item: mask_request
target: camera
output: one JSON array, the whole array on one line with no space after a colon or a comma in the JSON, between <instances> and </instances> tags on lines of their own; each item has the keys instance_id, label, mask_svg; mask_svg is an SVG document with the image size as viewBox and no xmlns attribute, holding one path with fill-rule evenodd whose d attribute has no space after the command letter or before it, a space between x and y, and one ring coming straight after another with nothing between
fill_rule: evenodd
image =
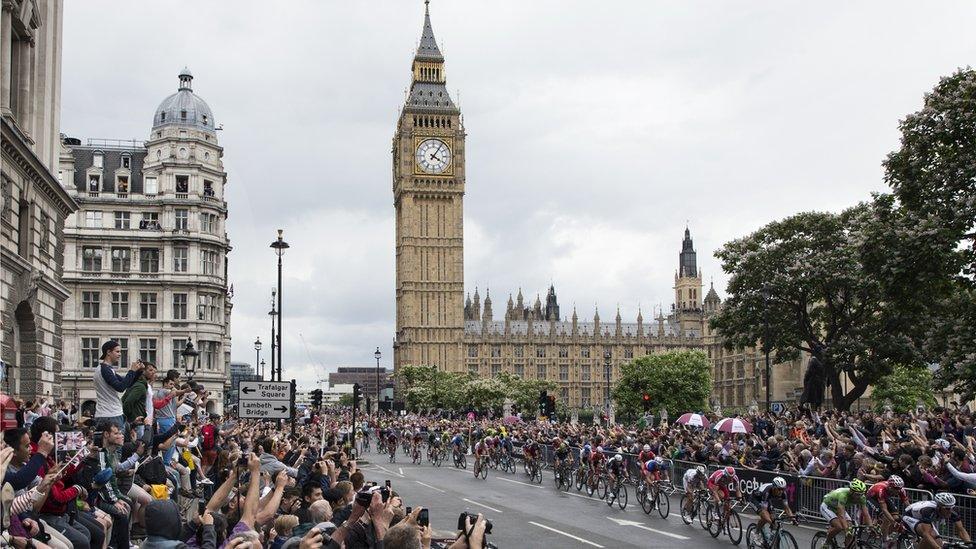
<instances>
[{"instance_id":1,"label":"camera","mask_svg":"<svg viewBox=\"0 0 976 549\"><path fill-rule=\"evenodd\" d=\"M457 529L466 533L468 529L467 520L470 517L473 523L477 518L478 514L470 513L464 511L459 515ZM484 519L485 523L485 535L491 534L492 528L492 523L488 519Z\"/></svg>"},{"instance_id":2,"label":"camera","mask_svg":"<svg viewBox=\"0 0 976 549\"><path fill-rule=\"evenodd\" d=\"M371 487L361 489L356 495L355 501L360 505L367 508L369 507L373 493L378 491L381 495L382 501L386 502L389 500L391 493L390 489L384 486L383 487L375 486L369 486Z\"/></svg>"}]
</instances>

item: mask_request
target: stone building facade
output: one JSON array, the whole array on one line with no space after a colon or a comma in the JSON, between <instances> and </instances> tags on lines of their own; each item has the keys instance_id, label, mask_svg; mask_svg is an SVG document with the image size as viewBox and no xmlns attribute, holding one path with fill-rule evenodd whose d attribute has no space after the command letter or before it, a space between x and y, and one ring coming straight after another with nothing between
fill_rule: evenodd
<instances>
[{"instance_id":1,"label":"stone building facade","mask_svg":"<svg viewBox=\"0 0 976 549\"><path fill-rule=\"evenodd\" d=\"M0 24L0 167L0 334L0 372L5 378L0 390L29 400L42 396L59 397L62 362L62 339L63 305L69 294L62 281L63 233L64 221L78 206L60 184L57 176L59 147L62 28L63 5L60 0L3 0Z\"/></svg>"},{"instance_id":2,"label":"stone building facade","mask_svg":"<svg viewBox=\"0 0 976 549\"><path fill-rule=\"evenodd\" d=\"M227 255L232 248L225 228L228 211L224 191L227 180L213 114L206 102L192 91L192 74L185 69L180 73L178 90L161 102L154 115L149 137L146 142L64 139L61 157L61 178L81 208L65 222L64 282L71 293L64 310L64 387L84 408L94 406L93 371L98 364L99 348L103 341L114 338L122 345L124 365L139 358L155 363L159 369L186 368L181 354L190 340L198 353L194 377L211 391L210 410L220 412L230 385L230 323L232 303L227 277Z\"/></svg>"},{"instance_id":3,"label":"stone building facade","mask_svg":"<svg viewBox=\"0 0 976 549\"><path fill-rule=\"evenodd\" d=\"M705 297L690 229L685 229L673 282L674 302L669 311L659 311L646 324L640 310L635 322L624 322L619 312L610 322L601 321L598 311L582 321L574 308L569 318L562 314L554 286L550 286L544 303L539 296L529 305L519 289L514 299L510 294L504 311L496 316L487 288L483 303L478 289L463 302L463 262L464 130L460 113L447 92L444 77L444 59L436 44L427 10L419 48L414 56L412 85L399 120L393 144L393 186L396 215L396 329L394 368L410 364L434 365L443 370L470 373L485 377L507 372L524 378L553 380L558 385L558 398L570 408L604 407L607 387L619 379L620 365L644 355L675 350L700 350L707 353L713 365L713 401L724 406L742 408L765 401L765 378L761 352L757 348L725 351L721 338L708 327L708 318L719 310L722 304L713 287ZM774 367L773 400L791 400L800 380L802 360ZM609 373L605 356L609 355Z\"/></svg>"}]
</instances>

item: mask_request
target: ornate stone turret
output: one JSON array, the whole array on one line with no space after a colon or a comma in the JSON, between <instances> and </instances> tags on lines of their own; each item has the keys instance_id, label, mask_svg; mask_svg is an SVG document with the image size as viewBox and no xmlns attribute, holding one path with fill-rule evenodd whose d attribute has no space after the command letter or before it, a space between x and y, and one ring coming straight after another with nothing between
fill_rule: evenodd
<instances>
[{"instance_id":1,"label":"ornate stone turret","mask_svg":"<svg viewBox=\"0 0 976 549\"><path fill-rule=\"evenodd\" d=\"M513 299L511 294L509 294L506 309L505 320L512 320L514 313L514 306Z\"/></svg>"},{"instance_id":2,"label":"ornate stone turret","mask_svg":"<svg viewBox=\"0 0 976 549\"><path fill-rule=\"evenodd\" d=\"M481 301L478 289L476 286L471 310L473 319L477 320L481 318Z\"/></svg>"},{"instance_id":3,"label":"ornate stone turret","mask_svg":"<svg viewBox=\"0 0 976 549\"><path fill-rule=\"evenodd\" d=\"M637 318L637 323L638 335L639 337L644 335L643 326L643 318L641 308L639 307Z\"/></svg>"},{"instance_id":4,"label":"ornate stone turret","mask_svg":"<svg viewBox=\"0 0 976 549\"><path fill-rule=\"evenodd\" d=\"M620 337L622 334L622 318L620 313L619 306L618 306L616 315L615 320L615 333L616 337Z\"/></svg>"},{"instance_id":5,"label":"ornate stone turret","mask_svg":"<svg viewBox=\"0 0 976 549\"><path fill-rule=\"evenodd\" d=\"M716 313L720 309L721 301L714 287L713 281L710 286L710 289L703 302L705 314L710 315Z\"/></svg>"},{"instance_id":6,"label":"ornate stone turret","mask_svg":"<svg viewBox=\"0 0 976 549\"><path fill-rule=\"evenodd\" d=\"M542 311L541 301L538 293L535 302L533 306L533 312L534 318L540 320L545 318Z\"/></svg>"},{"instance_id":7,"label":"ornate stone turret","mask_svg":"<svg viewBox=\"0 0 976 549\"><path fill-rule=\"evenodd\" d=\"M486 289L486 296L484 304L484 309L482 321L486 323L493 321L492 305L490 295L490 290Z\"/></svg>"},{"instance_id":8,"label":"ornate stone turret","mask_svg":"<svg viewBox=\"0 0 976 549\"><path fill-rule=\"evenodd\" d=\"M524 311L525 306L524 305L523 295L520 287L518 290L516 301L516 306L519 311Z\"/></svg>"},{"instance_id":9,"label":"ornate stone turret","mask_svg":"<svg viewBox=\"0 0 976 549\"><path fill-rule=\"evenodd\" d=\"M545 319L552 321L558 321L560 317L559 312L559 307L555 291L553 285L550 285L547 295L545 310Z\"/></svg>"},{"instance_id":10,"label":"ornate stone turret","mask_svg":"<svg viewBox=\"0 0 976 549\"><path fill-rule=\"evenodd\" d=\"M571 319L572 325L572 335L578 335L578 318L577 311L574 305Z\"/></svg>"},{"instance_id":11,"label":"ornate stone turret","mask_svg":"<svg viewBox=\"0 0 976 549\"><path fill-rule=\"evenodd\" d=\"M598 308L595 308L594 318L593 316L594 328L593 332L596 336L600 334L600 319L598 311Z\"/></svg>"},{"instance_id":12,"label":"ornate stone turret","mask_svg":"<svg viewBox=\"0 0 976 549\"><path fill-rule=\"evenodd\" d=\"M474 320L472 313L472 305L470 293L467 293L464 308L464 320Z\"/></svg>"}]
</instances>

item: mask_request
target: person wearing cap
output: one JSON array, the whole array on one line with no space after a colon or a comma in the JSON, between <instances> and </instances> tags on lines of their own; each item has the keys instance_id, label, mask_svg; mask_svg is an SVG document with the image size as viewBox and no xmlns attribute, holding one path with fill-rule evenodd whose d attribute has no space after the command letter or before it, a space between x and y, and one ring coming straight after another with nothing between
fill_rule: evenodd
<instances>
[{"instance_id":1,"label":"person wearing cap","mask_svg":"<svg viewBox=\"0 0 976 549\"><path fill-rule=\"evenodd\" d=\"M102 430L106 424L115 424L125 432L125 420L120 394L129 388L142 375L143 363L138 360L130 365L129 371L124 378L115 373L114 368L118 365L121 355L120 345L117 341L109 340L102 345L101 350L100 364L94 375L93 381L96 394L96 405L95 418L96 428Z\"/></svg>"},{"instance_id":2,"label":"person wearing cap","mask_svg":"<svg viewBox=\"0 0 976 549\"><path fill-rule=\"evenodd\" d=\"M146 512L146 540L140 544L140 549L184 549L189 547L182 541L192 537L192 529L182 522L178 505L172 500L166 499L152 501L148 506ZM214 520L208 509L200 518L199 537L197 545L200 549L216 549L216 534L213 524Z\"/></svg>"}]
</instances>

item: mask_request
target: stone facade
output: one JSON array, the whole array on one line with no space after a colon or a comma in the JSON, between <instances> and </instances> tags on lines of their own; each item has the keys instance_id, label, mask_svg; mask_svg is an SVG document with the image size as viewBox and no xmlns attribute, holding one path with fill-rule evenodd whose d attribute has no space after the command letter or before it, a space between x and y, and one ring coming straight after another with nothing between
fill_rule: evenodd
<instances>
[{"instance_id":1,"label":"stone facade","mask_svg":"<svg viewBox=\"0 0 976 549\"><path fill-rule=\"evenodd\" d=\"M64 310L64 386L83 407L94 404L92 378L102 341L117 339L124 349L122 360L126 365L138 358L155 363L160 370L186 368L180 354L189 339L198 352L194 378L210 390L209 410L220 412L230 387L230 326L232 293L227 280L227 255L232 248L225 229L228 212L224 191L227 180L210 107L192 92L192 75L184 69L177 92L164 100L155 113L148 141L89 140L84 146L78 139L64 138L61 160L61 178L81 208L65 222L64 281L71 293Z\"/></svg>"},{"instance_id":2,"label":"stone facade","mask_svg":"<svg viewBox=\"0 0 976 549\"><path fill-rule=\"evenodd\" d=\"M62 2L55 0L3 0L0 24L0 128L2 147L0 155L0 327L0 358L3 362L5 378L1 391L29 399L45 396L61 397L62 339L63 306L69 292L62 282L63 230L65 220L78 206L60 185L56 176L59 150Z\"/></svg>"},{"instance_id":3,"label":"stone facade","mask_svg":"<svg viewBox=\"0 0 976 549\"><path fill-rule=\"evenodd\" d=\"M393 144L393 186L396 215L396 331L394 368L410 364L434 365L445 371L466 372L485 377L507 372L524 378L553 380L558 385L558 398L570 408L604 407L607 387L619 379L620 365L644 355L675 350L703 350L713 364L713 400L722 406L741 408L765 401L765 368L761 351L756 348L726 351L719 336L708 327L708 318L719 310L722 304L713 287L704 298L702 278L689 228L685 230L674 278L674 302L669 311L660 311L646 324L640 311L635 322L624 322L618 310L612 322L602 322L596 310L591 320L581 321L574 309L570 318L561 315L555 288L550 286L544 303L538 295L530 306L519 289L515 300L510 294L504 312L496 319L487 289L483 303L478 289L462 303L463 263L464 130L459 112L445 89L442 57L432 34L429 12L425 16L421 41L414 59L411 88L399 120ZM801 381L803 360L775 366L771 400L793 401ZM432 138L444 143L454 159L446 165L426 144Z\"/></svg>"}]
</instances>

